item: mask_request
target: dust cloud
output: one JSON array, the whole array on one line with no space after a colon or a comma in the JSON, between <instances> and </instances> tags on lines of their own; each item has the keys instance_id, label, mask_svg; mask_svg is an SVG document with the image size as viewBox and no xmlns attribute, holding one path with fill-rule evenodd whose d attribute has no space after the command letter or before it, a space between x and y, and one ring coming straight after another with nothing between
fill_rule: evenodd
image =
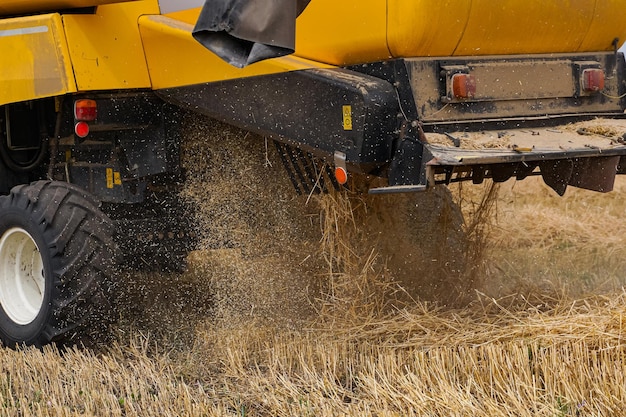
<instances>
[{"instance_id":1,"label":"dust cloud","mask_svg":"<svg viewBox=\"0 0 626 417\"><path fill-rule=\"evenodd\" d=\"M372 196L346 190L331 190L325 194L297 195L272 141L209 119L186 119L183 145L181 151L186 180L179 197L194 209L184 215L192 216L199 242L197 249L188 255L186 272L174 274L134 273L126 285L131 308L129 314L137 327L156 333L174 332L184 338L186 328L191 338L195 324L208 318L219 327L236 327L252 322L273 326L298 329L320 319L333 321L336 314L358 316L384 313L421 299L454 305L471 298L475 283L468 273L468 249L470 245L464 229L463 215L447 188L436 188L426 193L382 196Z\"/></svg>"}]
</instances>

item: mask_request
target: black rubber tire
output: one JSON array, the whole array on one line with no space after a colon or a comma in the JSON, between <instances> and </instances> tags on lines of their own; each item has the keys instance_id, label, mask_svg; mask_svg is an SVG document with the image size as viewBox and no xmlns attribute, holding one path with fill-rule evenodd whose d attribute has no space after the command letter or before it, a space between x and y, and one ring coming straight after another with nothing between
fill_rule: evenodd
<instances>
[{"instance_id":1,"label":"black rubber tire","mask_svg":"<svg viewBox=\"0 0 626 417\"><path fill-rule=\"evenodd\" d=\"M99 203L85 191L73 185L61 182L39 181L31 184L14 187L9 195L0 197L0 239L9 230L16 227L27 232L39 249L43 266L43 300L35 318L27 323L20 323L8 316L4 305L0 305L0 337L6 346L28 345L41 346L54 342L63 345L80 343L90 345L106 335L115 315L113 304L114 275L116 271L117 251L113 238L114 225L98 208Z\"/></svg>"}]
</instances>

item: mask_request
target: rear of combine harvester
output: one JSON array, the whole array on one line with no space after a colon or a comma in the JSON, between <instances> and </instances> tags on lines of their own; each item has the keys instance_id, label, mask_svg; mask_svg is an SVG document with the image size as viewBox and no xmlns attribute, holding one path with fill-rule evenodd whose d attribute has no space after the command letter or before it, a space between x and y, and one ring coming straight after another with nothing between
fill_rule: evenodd
<instances>
[{"instance_id":1,"label":"rear of combine harvester","mask_svg":"<svg viewBox=\"0 0 626 417\"><path fill-rule=\"evenodd\" d=\"M624 96L626 92L624 59L616 50L626 34L625 0L511 1L496 4L488 0L421 1L407 0L312 1L150 0L120 2L103 0L13 0L0 6L0 50L5 58L0 63L0 158L0 213L0 335L7 345L75 341L107 321L115 253L113 220L134 246L121 245L128 261L185 252L185 221L162 224L180 178L180 108L218 119L274 139L297 189L309 192L317 188L321 169L326 169L335 185L365 175L386 178L388 186L369 190L373 193L420 191L434 184L468 180L478 184L488 177L498 181L540 174L561 195L569 185L610 192L616 174L624 172Z\"/></svg>"}]
</instances>

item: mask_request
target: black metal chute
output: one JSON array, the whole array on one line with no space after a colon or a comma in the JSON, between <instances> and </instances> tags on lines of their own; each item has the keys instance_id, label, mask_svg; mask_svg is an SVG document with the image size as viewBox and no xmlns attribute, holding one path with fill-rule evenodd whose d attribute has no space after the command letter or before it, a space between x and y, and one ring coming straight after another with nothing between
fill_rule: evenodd
<instances>
[{"instance_id":1,"label":"black metal chute","mask_svg":"<svg viewBox=\"0 0 626 417\"><path fill-rule=\"evenodd\" d=\"M192 34L195 39L225 61L234 66L241 68L259 61L286 55L293 53L295 48L295 24L296 18L306 7L310 0L206 0Z\"/></svg>"}]
</instances>

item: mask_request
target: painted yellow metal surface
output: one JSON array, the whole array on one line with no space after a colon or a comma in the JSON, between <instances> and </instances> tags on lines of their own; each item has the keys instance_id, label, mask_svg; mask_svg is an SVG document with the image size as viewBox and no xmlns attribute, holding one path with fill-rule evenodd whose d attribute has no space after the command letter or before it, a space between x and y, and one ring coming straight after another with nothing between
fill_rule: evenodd
<instances>
[{"instance_id":1,"label":"painted yellow metal surface","mask_svg":"<svg viewBox=\"0 0 626 417\"><path fill-rule=\"evenodd\" d=\"M297 22L297 55L337 65L347 65L400 57L430 57L585 52L611 50L614 38L626 41L626 0L439 0L313 0Z\"/></svg>"},{"instance_id":2,"label":"painted yellow metal surface","mask_svg":"<svg viewBox=\"0 0 626 417\"><path fill-rule=\"evenodd\" d=\"M626 0L504 0L496 2L489 0L472 0L472 5L465 31L454 54L459 55L523 54L545 53L611 51L614 39L626 39Z\"/></svg>"},{"instance_id":3,"label":"painted yellow metal surface","mask_svg":"<svg viewBox=\"0 0 626 417\"><path fill-rule=\"evenodd\" d=\"M386 0L312 0L296 22L297 33L296 38L296 55L303 57L340 66L357 63L385 60L390 58L391 54L387 46L387 24L386 20L387 4Z\"/></svg>"},{"instance_id":4,"label":"painted yellow metal surface","mask_svg":"<svg viewBox=\"0 0 626 417\"><path fill-rule=\"evenodd\" d=\"M463 35L471 8L472 2L464 0L443 0L439 1L427 0L387 0L388 5L387 36L390 50L394 57L409 57L448 56L453 54Z\"/></svg>"},{"instance_id":5,"label":"painted yellow metal surface","mask_svg":"<svg viewBox=\"0 0 626 417\"><path fill-rule=\"evenodd\" d=\"M17 15L37 12L39 13L47 11L58 11L67 9L91 7L109 3L117 3L125 1L133 1L131 0L3 0L0 4L0 15Z\"/></svg>"},{"instance_id":6,"label":"painted yellow metal surface","mask_svg":"<svg viewBox=\"0 0 626 417\"><path fill-rule=\"evenodd\" d=\"M524 54L562 52L577 52L588 32L594 13L596 1L584 0L503 0L495 2L491 0L473 0L464 34L454 53L456 55ZM618 28L621 32L626 28Z\"/></svg>"},{"instance_id":7,"label":"painted yellow metal surface","mask_svg":"<svg viewBox=\"0 0 626 417\"><path fill-rule=\"evenodd\" d=\"M583 51L605 50L613 48L613 41L618 38L617 47L626 41L626 0L596 0L592 21L587 34L579 49Z\"/></svg>"},{"instance_id":8,"label":"painted yellow metal surface","mask_svg":"<svg viewBox=\"0 0 626 417\"><path fill-rule=\"evenodd\" d=\"M127 3L99 6L96 14L86 14L64 15L63 20L66 30L67 38L78 89L82 91L139 88L149 88L151 84L138 25L139 16L146 14L158 14L159 10L156 0L146 0Z\"/></svg>"},{"instance_id":9,"label":"painted yellow metal surface","mask_svg":"<svg viewBox=\"0 0 626 417\"><path fill-rule=\"evenodd\" d=\"M0 105L9 103L54 96L76 91L61 19L58 14L48 14L35 16L0 20L0 48L3 58L0 62Z\"/></svg>"},{"instance_id":10,"label":"painted yellow metal surface","mask_svg":"<svg viewBox=\"0 0 626 417\"><path fill-rule=\"evenodd\" d=\"M202 46L192 38L191 33L193 26L188 23L165 16L142 16L139 20L139 24L153 89L159 89L254 76L304 69L319 68L327 68L330 66L293 56L282 57L258 63L242 69L236 68L226 63Z\"/></svg>"}]
</instances>

